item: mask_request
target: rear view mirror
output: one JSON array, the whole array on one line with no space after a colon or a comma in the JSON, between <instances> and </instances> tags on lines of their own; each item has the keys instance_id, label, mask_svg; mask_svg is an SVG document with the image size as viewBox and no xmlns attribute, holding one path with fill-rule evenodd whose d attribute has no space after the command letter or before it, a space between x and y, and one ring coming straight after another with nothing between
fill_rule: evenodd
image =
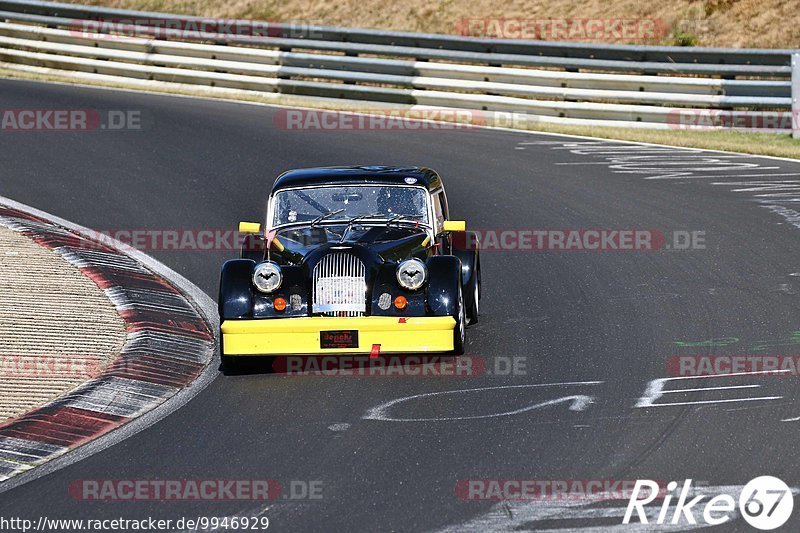
<instances>
[{"instance_id":1,"label":"rear view mirror","mask_svg":"<svg viewBox=\"0 0 800 533\"><path fill-rule=\"evenodd\" d=\"M261 224L252 222L239 222L239 233L252 234L257 234L261 232Z\"/></svg>"},{"instance_id":2,"label":"rear view mirror","mask_svg":"<svg viewBox=\"0 0 800 533\"><path fill-rule=\"evenodd\" d=\"M332 195L332 200L336 202L360 201L364 196L360 193L336 193Z\"/></svg>"},{"instance_id":3,"label":"rear view mirror","mask_svg":"<svg viewBox=\"0 0 800 533\"><path fill-rule=\"evenodd\" d=\"M445 221L443 225L443 230L446 232L461 232L466 231L466 221L457 221L451 220L449 221Z\"/></svg>"}]
</instances>

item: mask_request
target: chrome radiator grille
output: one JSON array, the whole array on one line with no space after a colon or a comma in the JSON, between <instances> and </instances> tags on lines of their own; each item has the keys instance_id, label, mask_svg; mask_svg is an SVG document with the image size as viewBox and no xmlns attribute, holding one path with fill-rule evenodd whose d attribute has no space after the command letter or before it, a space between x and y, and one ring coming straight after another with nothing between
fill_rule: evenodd
<instances>
[{"instance_id":1,"label":"chrome radiator grille","mask_svg":"<svg viewBox=\"0 0 800 533\"><path fill-rule=\"evenodd\" d=\"M366 285L364 264L355 256L345 253L332 253L323 257L321 261L315 266L313 273L313 309L315 313L320 313L332 316L362 316L366 310Z\"/></svg>"}]
</instances>

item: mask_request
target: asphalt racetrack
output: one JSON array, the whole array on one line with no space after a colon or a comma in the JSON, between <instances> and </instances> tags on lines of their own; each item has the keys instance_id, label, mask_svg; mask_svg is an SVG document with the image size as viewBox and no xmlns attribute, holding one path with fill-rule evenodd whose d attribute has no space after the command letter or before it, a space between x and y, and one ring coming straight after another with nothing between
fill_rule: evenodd
<instances>
[{"instance_id":1,"label":"asphalt racetrack","mask_svg":"<svg viewBox=\"0 0 800 533\"><path fill-rule=\"evenodd\" d=\"M733 490L760 475L776 475L792 487L800 487L800 462L796 458L800 400L796 372L673 379L680 356L787 355L799 353L800 233L800 163L737 155L495 130L289 131L275 127L276 108L4 80L0 82L3 106L9 109L103 109L142 111L142 131L3 133L0 142L0 194L98 230L235 229L239 220L260 220L273 178L286 169L314 166L372 164L432 166L443 175L453 216L494 238L494 247L482 253L483 289L480 323L468 329L467 353L487 371L465 376L289 376L259 371L219 377L187 405L151 427L84 460L0 495L0 515L34 518L160 518L265 515L277 531L580 530L636 530L620 524L625 504L618 501L468 499L456 488L471 480L694 480L714 494ZM69 494L70 484L83 479L271 479L299 493L270 503L235 501L84 501ZM646 230L665 237L659 251L526 250L519 240L526 230ZM150 254L216 298L218 269L235 251L149 250ZM719 530L753 531L740 516ZM319 498L302 497L303 486L321 489ZM800 528L797 511L787 530Z\"/></svg>"}]
</instances>

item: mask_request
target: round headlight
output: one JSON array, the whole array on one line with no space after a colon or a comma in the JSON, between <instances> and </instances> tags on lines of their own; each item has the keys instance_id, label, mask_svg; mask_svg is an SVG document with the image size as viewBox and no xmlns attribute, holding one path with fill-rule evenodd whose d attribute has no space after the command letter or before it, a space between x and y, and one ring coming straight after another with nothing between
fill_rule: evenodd
<instances>
[{"instance_id":1,"label":"round headlight","mask_svg":"<svg viewBox=\"0 0 800 533\"><path fill-rule=\"evenodd\" d=\"M280 266L276 263L272 262L264 262L257 265L254 271L253 278L253 283L258 290L262 292L269 293L273 292L281 286L282 280L282 274Z\"/></svg>"},{"instance_id":2,"label":"round headlight","mask_svg":"<svg viewBox=\"0 0 800 533\"><path fill-rule=\"evenodd\" d=\"M401 287L410 290L418 290L425 282L428 275L427 269L424 263L418 259L413 258L401 261L397 268L397 280Z\"/></svg>"}]
</instances>

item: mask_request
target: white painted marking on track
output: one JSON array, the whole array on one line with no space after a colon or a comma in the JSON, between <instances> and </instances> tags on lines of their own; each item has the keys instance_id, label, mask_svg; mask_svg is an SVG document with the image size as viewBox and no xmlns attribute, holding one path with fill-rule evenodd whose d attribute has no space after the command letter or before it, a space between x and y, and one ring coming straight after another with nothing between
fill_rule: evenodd
<instances>
[{"instance_id":1,"label":"white painted marking on track","mask_svg":"<svg viewBox=\"0 0 800 533\"><path fill-rule=\"evenodd\" d=\"M546 146L553 150L566 150L575 155L595 157L596 161L554 163L558 165L606 165L610 171L620 174L640 174L644 180L678 180L739 177L754 177L753 171L779 171L772 174L763 174L764 177L796 174L780 173L782 166L766 165L753 155L711 151L692 148L675 147L647 144L629 144L618 141L587 140L561 141L526 141L516 144L517 149L533 146Z\"/></svg>"},{"instance_id":2,"label":"white painted marking on track","mask_svg":"<svg viewBox=\"0 0 800 533\"><path fill-rule=\"evenodd\" d=\"M396 422L428 422L451 421L481 419L516 415L545 407L570 402L570 411L583 411L593 402L593 398L586 395L570 395L526 406L516 410L481 415L457 417L409 418L394 418L387 414L388 409L398 404L415 399L437 396L507 389L534 388L602 384L602 381L588 381L584 382L567 382L559 383L501 386L431 392L398 398L369 409L362 419Z\"/></svg>"},{"instance_id":3,"label":"white painted marking on track","mask_svg":"<svg viewBox=\"0 0 800 533\"><path fill-rule=\"evenodd\" d=\"M697 379L705 380L746 376L771 375L788 372L790 368L785 370L744 372L725 374L663 378L652 380L647 384L644 395L639 399L634 407L639 408L670 406L703 405L722 403L740 402L764 400L779 400L783 396L772 396L718 399L719 400L698 400L690 402L654 403L666 394L670 393L694 391L738 389L745 388L745 386L721 386L693 389L682 389L665 390L664 387L667 382ZM747 385L746 388L760 388L760 385Z\"/></svg>"},{"instance_id":4,"label":"white painted marking on track","mask_svg":"<svg viewBox=\"0 0 800 533\"><path fill-rule=\"evenodd\" d=\"M769 375L773 374L790 372L792 369L785 369L782 370L747 371L743 372L722 374L704 375L666 378L661 378L667 381L676 380L701 379L726 378L732 377L747 376Z\"/></svg>"},{"instance_id":5,"label":"white painted marking on track","mask_svg":"<svg viewBox=\"0 0 800 533\"><path fill-rule=\"evenodd\" d=\"M638 175L644 180L679 180L714 179L713 185L738 186L737 192L751 193L754 199L763 203L800 203L800 184L790 184L780 181L771 182L741 181L786 177L799 177L800 171L791 172L800 162L792 159L757 155L650 144L596 139L588 137L567 137L571 140L557 141L525 141L516 144L515 149L523 149L527 146L543 146L553 150L565 150L574 155L586 157L586 161L568 161L553 163L557 165L605 165L611 173L619 174ZM788 224L800 229L800 213L774 205L767 207L785 219ZM734 183L722 181L727 179L739 180ZM775 165L777 161L785 162L780 166Z\"/></svg>"},{"instance_id":6,"label":"white painted marking on track","mask_svg":"<svg viewBox=\"0 0 800 533\"><path fill-rule=\"evenodd\" d=\"M733 174L731 175L713 176L719 178L728 178L726 177L735 178L765 177L784 176L800 176L800 173L767 173L763 174ZM738 184L734 182L720 182L718 183L713 183L713 185L725 185ZM742 183L747 185L747 182Z\"/></svg>"},{"instance_id":7,"label":"white painted marking on track","mask_svg":"<svg viewBox=\"0 0 800 533\"><path fill-rule=\"evenodd\" d=\"M650 160L657 161L661 164L668 165L681 164L677 161L685 160L690 161L695 158L711 160L707 154L697 153L688 153L676 151L672 153L679 153L681 157L676 157L674 162L664 162L662 157L665 151L659 151L655 153L643 155L633 155L629 152L625 153L621 152L606 152L602 155L612 155L617 154L621 157L607 158L613 160ZM559 162L554 164L557 166L569 166L574 165L578 166L591 165L608 165L610 161L583 161L579 162ZM729 155L718 156L714 155L714 160L743 158L743 156ZM645 152L635 152L641 154ZM773 169L779 167L769 167ZM768 174L772 176L777 174Z\"/></svg>"},{"instance_id":8,"label":"white painted marking on track","mask_svg":"<svg viewBox=\"0 0 800 533\"><path fill-rule=\"evenodd\" d=\"M658 404L658 403L645 406L648 407L659 407L682 406L695 405L714 404L738 402L758 401L771 400L775 400L783 398L782 396L767 396L763 397L739 398L715 400L702 400L687 402L675 402Z\"/></svg>"},{"instance_id":9,"label":"white painted marking on track","mask_svg":"<svg viewBox=\"0 0 800 533\"><path fill-rule=\"evenodd\" d=\"M699 392L703 391L718 390L738 389L749 388L757 388L761 385L750 384L752 385L742 385L726 386L714 387L702 388L684 389L668 390L662 391L663 394L674 393Z\"/></svg>"},{"instance_id":10,"label":"white painted marking on track","mask_svg":"<svg viewBox=\"0 0 800 533\"><path fill-rule=\"evenodd\" d=\"M555 163L556 166L579 166L600 165L607 165L607 162L603 161L598 162L563 162Z\"/></svg>"}]
</instances>

